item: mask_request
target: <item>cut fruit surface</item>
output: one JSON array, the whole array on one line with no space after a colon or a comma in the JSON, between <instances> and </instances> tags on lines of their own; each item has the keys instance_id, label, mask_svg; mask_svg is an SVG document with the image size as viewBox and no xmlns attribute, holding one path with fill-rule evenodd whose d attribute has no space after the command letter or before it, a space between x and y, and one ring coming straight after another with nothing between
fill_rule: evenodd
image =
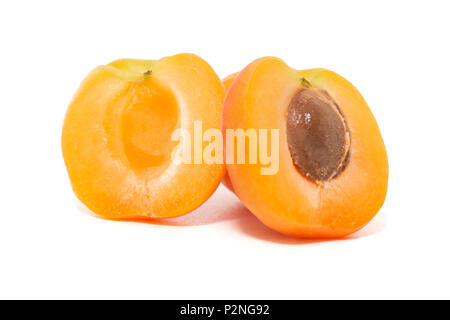
<instances>
[{"instance_id":1,"label":"cut fruit surface","mask_svg":"<svg viewBox=\"0 0 450 320\"><path fill-rule=\"evenodd\" d=\"M388 174L388 165L385 146L375 119L363 98L352 84L332 71L321 69L298 71L291 68L278 58L266 57L254 61L239 73L225 79L229 86L225 101L222 126L224 134L227 129L279 129L279 170L273 175L262 175L260 170L266 166L260 161L256 164L235 164L227 158L227 177L223 182L231 188L251 212L269 227L285 234L301 237L338 237L347 235L360 229L374 217L383 204L387 192Z\"/></svg>"},{"instance_id":2,"label":"cut fruit surface","mask_svg":"<svg viewBox=\"0 0 450 320\"><path fill-rule=\"evenodd\" d=\"M203 130L220 129L224 90L220 80L210 66L200 58L191 54L180 54L158 60L144 60L122 59L97 68L88 75L81 85L67 110L62 133L62 151L73 189L77 197L95 213L108 218L163 218L180 216L191 211L207 200L217 187L224 174L224 164L212 163L186 164L181 159L183 152L193 152L184 150L185 145L172 137L175 129L183 129L194 137L194 121L201 121Z\"/></svg>"}]
</instances>

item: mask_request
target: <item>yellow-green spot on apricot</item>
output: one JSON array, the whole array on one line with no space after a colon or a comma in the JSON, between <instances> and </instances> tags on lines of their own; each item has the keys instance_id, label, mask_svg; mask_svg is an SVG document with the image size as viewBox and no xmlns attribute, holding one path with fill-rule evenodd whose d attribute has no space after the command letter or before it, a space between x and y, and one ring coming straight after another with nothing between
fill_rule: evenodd
<instances>
[{"instance_id":1,"label":"yellow-green spot on apricot","mask_svg":"<svg viewBox=\"0 0 450 320\"><path fill-rule=\"evenodd\" d=\"M301 85L306 88L311 88L312 86L311 84L306 78L302 77L301 80Z\"/></svg>"},{"instance_id":2,"label":"yellow-green spot on apricot","mask_svg":"<svg viewBox=\"0 0 450 320\"><path fill-rule=\"evenodd\" d=\"M147 71L143 73L143 75L144 79L145 79L149 78L152 72L151 70L147 70Z\"/></svg>"}]
</instances>

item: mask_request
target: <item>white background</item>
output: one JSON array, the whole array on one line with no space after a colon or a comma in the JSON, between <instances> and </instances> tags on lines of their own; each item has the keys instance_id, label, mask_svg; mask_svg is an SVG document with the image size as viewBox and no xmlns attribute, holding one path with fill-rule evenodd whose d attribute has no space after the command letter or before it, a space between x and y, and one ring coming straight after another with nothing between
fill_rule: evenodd
<instances>
[{"instance_id":1,"label":"white background","mask_svg":"<svg viewBox=\"0 0 450 320\"><path fill-rule=\"evenodd\" d=\"M0 137L1 141L0 176L0 298L349 298L450 298L449 136L450 12L448 1L191 1L2 1L0 5ZM161 224L106 221L95 217L76 200L65 169L60 149L61 128L67 106L82 79L93 67L124 57L155 59L182 52L196 53L213 66L220 77L239 70L256 58L268 55L278 56L297 69L324 67L339 73L355 84L367 101L377 119L388 150L390 173L388 196L379 214L366 228L347 239L336 241L306 241L285 237L266 228L241 206L235 196L222 187L199 209L189 215Z\"/></svg>"}]
</instances>

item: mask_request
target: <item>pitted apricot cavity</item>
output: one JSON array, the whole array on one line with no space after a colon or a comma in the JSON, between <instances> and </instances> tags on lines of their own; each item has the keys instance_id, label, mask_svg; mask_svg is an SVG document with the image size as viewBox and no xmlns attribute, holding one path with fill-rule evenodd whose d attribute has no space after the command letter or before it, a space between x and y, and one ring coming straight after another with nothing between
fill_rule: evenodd
<instances>
[{"instance_id":1,"label":"pitted apricot cavity","mask_svg":"<svg viewBox=\"0 0 450 320\"><path fill-rule=\"evenodd\" d=\"M122 135L124 150L132 168L136 170L161 166L170 161L171 152L177 143L171 140L171 135L174 130L179 127L179 110L177 102L172 93L152 79L150 75L146 76L144 72L145 80L138 86L133 86L128 93L128 105L124 112L122 120Z\"/></svg>"},{"instance_id":2,"label":"pitted apricot cavity","mask_svg":"<svg viewBox=\"0 0 450 320\"><path fill-rule=\"evenodd\" d=\"M309 83L306 79L301 82L307 87L299 90L295 93L288 107L286 117L287 138L289 150L293 161L297 169L308 178L318 183L335 178L344 170L349 159L350 141L350 134L344 117L336 103L325 90L311 88Z\"/></svg>"}]
</instances>

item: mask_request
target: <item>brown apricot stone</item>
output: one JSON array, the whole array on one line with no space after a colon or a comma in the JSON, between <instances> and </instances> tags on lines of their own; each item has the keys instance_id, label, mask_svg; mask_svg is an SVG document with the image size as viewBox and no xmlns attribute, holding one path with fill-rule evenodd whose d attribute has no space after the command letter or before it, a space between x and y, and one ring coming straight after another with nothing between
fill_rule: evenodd
<instances>
[{"instance_id":1,"label":"brown apricot stone","mask_svg":"<svg viewBox=\"0 0 450 320\"><path fill-rule=\"evenodd\" d=\"M348 157L350 141L349 131L347 127L345 119L336 104L326 91L312 88L303 88L295 93L288 107L286 119L288 144L290 153L294 163L301 173L313 181L320 182L332 179L338 175L345 167Z\"/></svg>"}]
</instances>

